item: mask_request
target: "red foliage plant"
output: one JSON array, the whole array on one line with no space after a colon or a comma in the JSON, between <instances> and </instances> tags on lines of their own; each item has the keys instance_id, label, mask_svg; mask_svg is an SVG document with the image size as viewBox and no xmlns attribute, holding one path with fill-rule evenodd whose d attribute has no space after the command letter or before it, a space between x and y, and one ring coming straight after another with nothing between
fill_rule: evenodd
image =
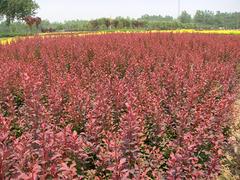
<instances>
[{"instance_id":1,"label":"red foliage plant","mask_svg":"<svg viewBox=\"0 0 240 180\"><path fill-rule=\"evenodd\" d=\"M27 16L23 18L23 19L30 28L32 29L32 27L35 23L38 30L40 24L41 24L42 21L40 17L37 17Z\"/></svg>"},{"instance_id":2,"label":"red foliage plant","mask_svg":"<svg viewBox=\"0 0 240 180\"><path fill-rule=\"evenodd\" d=\"M45 179L143 179L187 179L212 178L218 174L223 145L226 138L225 130L231 122L231 106L235 99L238 76L237 68L240 57L240 37L227 35L173 34L163 33L127 34L92 35L81 37L74 36L43 38L37 37L14 42L9 45L0 46L0 179L36 179L40 178Z\"/></svg>"}]
</instances>

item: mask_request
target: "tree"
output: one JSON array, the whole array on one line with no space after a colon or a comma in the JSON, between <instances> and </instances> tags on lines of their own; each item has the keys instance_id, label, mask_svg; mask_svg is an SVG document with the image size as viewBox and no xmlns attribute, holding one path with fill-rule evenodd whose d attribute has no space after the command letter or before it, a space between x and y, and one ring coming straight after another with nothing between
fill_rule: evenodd
<instances>
[{"instance_id":1,"label":"tree","mask_svg":"<svg viewBox=\"0 0 240 180\"><path fill-rule=\"evenodd\" d=\"M42 18L38 17L27 16L23 18L23 19L30 28L32 31L32 27L35 23L38 30L39 29L39 25L40 25L42 20L40 19Z\"/></svg>"},{"instance_id":2,"label":"tree","mask_svg":"<svg viewBox=\"0 0 240 180\"><path fill-rule=\"evenodd\" d=\"M215 16L214 12L206 10L204 11L198 10L195 15L194 18L194 22L198 24L213 25L217 22L215 20Z\"/></svg>"},{"instance_id":3,"label":"tree","mask_svg":"<svg viewBox=\"0 0 240 180\"><path fill-rule=\"evenodd\" d=\"M198 24L204 24L205 22L205 15L204 11L198 10L197 10L194 17L194 22Z\"/></svg>"},{"instance_id":4,"label":"tree","mask_svg":"<svg viewBox=\"0 0 240 180\"><path fill-rule=\"evenodd\" d=\"M98 30L99 28L99 24L98 20L93 20L89 21L91 28L91 30Z\"/></svg>"},{"instance_id":5,"label":"tree","mask_svg":"<svg viewBox=\"0 0 240 180\"><path fill-rule=\"evenodd\" d=\"M138 20L147 21L173 21L173 17L172 17L168 15L164 17L160 15L151 15L151 16L147 14L144 15L140 17L142 18L138 18Z\"/></svg>"},{"instance_id":6,"label":"tree","mask_svg":"<svg viewBox=\"0 0 240 180\"><path fill-rule=\"evenodd\" d=\"M5 18L6 20L7 25L11 25L9 24L16 19L19 20L23 20L24 17L34 15L39 7L37 3L33 0L0 0L0 16Z\"/></svg>"},{"instance_id":7,"label":"tree","mask_svg":"<svg viewBox=\"0 0 240 180\"><path fill-rule=\"evenodd\" d=\"M119 25L119 20L118 19L114 19L112 22L113 28L118 29Z\"/></svg>"},{"instance_id":8,"label":"tree","mask_svg":"<svg viewBox=\"0 0 240 180\"><path fill-rule=\"evenodd\" d=\"M184 10L178 18L181 23L191 23L192 19L190 14L189 14L185 11Z\"/></svg>"},{"instance_id":9,"label":"tree","mask_svg":"<svg viewBox=\"0 0 240 180\"><path fill-rule=\"evenodd\" d=\"M167 15L162 19L165 21L173 21L173 17L168 15Z\"/></svg>"},{"instance_id":10,"label":"tree","mask_svg":"<svg viewBox=\"0 0 240 180\"><path fill-rule=\"evenodd\" d=\"M104 23L107 29L111 29L111 19L108 18L104 18Z\"/></svg>"}]
</instances>

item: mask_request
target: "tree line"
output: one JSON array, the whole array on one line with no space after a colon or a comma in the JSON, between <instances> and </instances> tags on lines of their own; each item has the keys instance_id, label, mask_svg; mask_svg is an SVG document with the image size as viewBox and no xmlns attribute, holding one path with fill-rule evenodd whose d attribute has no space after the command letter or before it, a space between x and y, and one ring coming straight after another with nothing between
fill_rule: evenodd
<instances>
[{"instance_id":1,"label":"tree line","mask_svg":"<svg viewBox=\"0 0 240 180\"><path fill-rule=\"evenodd\" d=\"M193 17L188 13L184 10L178 18L173 18L172 16L150 15L144 15L137 19L127 18L121 17L117 17L113 19L109 18L100 18L88 21L86 20L76 20L66 21L62 23L54 22L56 23L51 23L46 20L42 22L42 26L47 28L51 27L56 30L77 31L90 31L105 30L128 29L159 29L163 30L170 29L186 29L190 28L197 29L240 29L240 12L229 13L217 11L216 13L208 10L203 11L198 9Z\"/></svg>"},{"instance_id":2,"label":"tree line","mask_svg":"<svg viewBox=\"0 0 240 180\"><path fill-rule=\"evenodd\" d=\"M113 19L109 18L100 18L88 21L78 20L66 21L62 23L51 23L48 21L43 21L42 26L48 27L52 27L54 29L58 30L75 31L79 31L83 30L84 31L111 30L122 29L149 29L147 30L158 29L162 30L171 29L190 29L188 28L197 29L240 29L240 12L236 12L230 13L217 11L215 14L213 11L206 10L204 11L198 9L193 17L187 11L183 11L177 19L171 16L151 15L146 14L137 19L127 18L121 17L117 17Z\"/></svg>"},{"instance_id":3,"label":"tree line","mask_svg":"<svg viewBox=\"0 0 240 180\"><path fill-rule=\"evenodd\" d=\"M240 12L234 12L230 13L217 11L215 14L213 11L205 10L206 11L199 10L198 9L193 17L185 11L184 10L178 18L178 20L182 23L194 23L199 25L203 25L216 28L217 27L228 29L239 29L240 27Z\"/></svg>"}]
</instances>

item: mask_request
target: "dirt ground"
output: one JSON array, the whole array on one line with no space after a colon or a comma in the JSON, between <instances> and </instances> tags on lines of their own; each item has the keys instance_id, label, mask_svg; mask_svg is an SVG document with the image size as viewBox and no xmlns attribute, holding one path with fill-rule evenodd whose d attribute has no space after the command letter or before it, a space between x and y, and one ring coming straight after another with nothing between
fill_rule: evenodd
<instances>
[{"instance_id":1,"label":"dirt ground","mask_svg":"<svg viewBox=\"0 0 240 180\"><path fill-rule=\"evenodd\" d=\"M226 144L225 153L225 157L222 161L222 171L221 176L220 176L216 179L221 180L240 180L240 94L238 98L238 99L234 105L233 107L234 111L234 117L233 115L234 121L231 127L230 128L229 141L231 144L231 146L227 145Z\"/></svg>"}]
</instances>

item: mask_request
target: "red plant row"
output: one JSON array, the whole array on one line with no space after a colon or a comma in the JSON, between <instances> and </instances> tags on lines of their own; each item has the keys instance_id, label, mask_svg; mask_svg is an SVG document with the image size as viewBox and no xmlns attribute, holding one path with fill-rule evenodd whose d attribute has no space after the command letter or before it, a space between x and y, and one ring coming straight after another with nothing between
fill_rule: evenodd
<instances>
[{"instance_id":1,"label":"red plant row","mask_svg":"<svg viewBox=\"0 0 240 180\"><path fill-rule=\"evenodd\" d=\"M226 132L231 120L231 109L237 90L237 86L240 55L240 40L238 36L223 35L167 34L122 34L74 37L37 38L22 40L0 47L0 179L139 179L187 179L212 178L220 172L220 161L223 156L222 150L227 136Z\"/></svg>"}]
</instances>

